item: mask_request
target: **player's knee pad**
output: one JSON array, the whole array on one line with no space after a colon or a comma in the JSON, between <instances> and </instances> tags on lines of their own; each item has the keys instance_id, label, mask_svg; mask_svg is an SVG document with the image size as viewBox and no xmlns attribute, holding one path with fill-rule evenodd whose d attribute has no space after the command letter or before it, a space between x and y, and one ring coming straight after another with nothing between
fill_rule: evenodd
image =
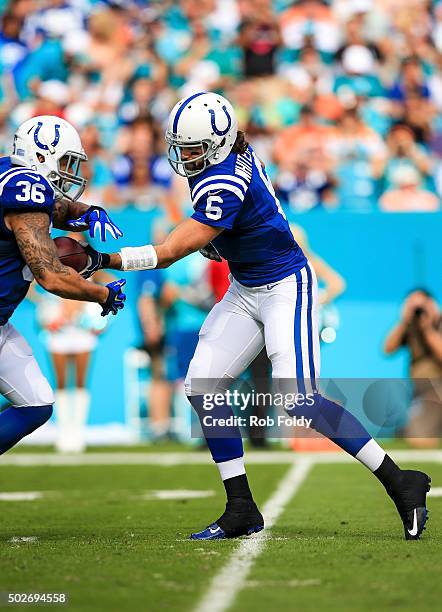
<instances>
[{"instance_id":1,"label":"player's knee pad","mask_svg":"<svg viewBox=\"0 0 442 612\"><path fill-rule=\"evenodd\" d=\"M199 369L197 364L193 364L193 360L192 360L185 378L184 386L186 395L190 398L192 396L198 396L220 394L225 393L232 383L232 378L226 375L210 378L204 369Z\"/></svg>"},{"instance_id":2,"label":"player's knee pad","mask_svg":"<svg viewBox=\"0 0 442 612\"><path fill-rule=\"evenodd\" d=\"M7 330L8 335L4 344L2 354L1 375L2 393L14 407L46 406L54 402L53 392L47 380L43 375L32 353L32 350L27 341L10 325Z\"/></svg>"},{"instance_id":3,"label":"player's knee pad","mask_svg":"<svg viewBox=\"0 0 442 612\"><path fill-rule=\"evenodd\" d=\"M55 400L53 390L46 378L41 377L38 382L35 389L35 394L34 398L33 405L38 406L44 407L53 404Z\"/></svg>"}]
</instances>

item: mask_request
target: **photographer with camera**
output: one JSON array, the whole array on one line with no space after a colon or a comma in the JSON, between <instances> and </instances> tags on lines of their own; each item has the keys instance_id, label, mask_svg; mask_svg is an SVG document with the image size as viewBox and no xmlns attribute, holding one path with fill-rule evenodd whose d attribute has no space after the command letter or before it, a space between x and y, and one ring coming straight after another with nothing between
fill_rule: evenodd
<instances>
[{"instance_id":1,"label":"photographer with camera","mask_svg":"<svg viewBox=\"0 0 442 612\"><path fill-rule=\"evenodd\" d=\"M410 376L414 384L414 396L410 420L405 429L404 433L410 445L421 448L438 446L439 439L442 434L442 317L440 309L433 297L427 290L419 288L412 291L403 303L401 321L391 330L386 339L384 349L387 354L392 354L402 347L406 347L410 354Z\"/></svg>"}]
</instances>

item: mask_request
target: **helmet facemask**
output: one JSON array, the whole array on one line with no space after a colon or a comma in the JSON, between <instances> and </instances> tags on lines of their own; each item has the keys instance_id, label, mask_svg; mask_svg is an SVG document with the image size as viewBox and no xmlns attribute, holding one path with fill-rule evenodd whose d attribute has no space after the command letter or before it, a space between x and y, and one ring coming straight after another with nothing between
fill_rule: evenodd
<instances>
[{"instance_id":1,"label":"helmet facemask","mask_svg":"<svg viewBox=\"0 0 442 612\"><path fill-rule=\"evenodd\" d=\"M88 180L80 175L80 166L82 161L87 161L87 157L85 154L73 151L67 151L62 157L57 160L57 170L51 169L46 176L57 193L58 197L66 198L72 201L78 200L84 191ZM37 155L45 158L42 154L38 153ZM78 188L72 193L73 187Z\"/></svg>"},{"instance_id":2,"label":"helmet facemask","mask_svg":"<svg viewBox=\"0 0 442 612\"><path fill-rule=\"evenodd\" d=\"M169 144L168 153L168 160L174 171L179 175L188 178L198 175L202 172L209 166L212 159L216 157L219 145L210 140L203 140L183 143L171 134L167 132L165 140ZM181 151L185 150L201 148L202 154L187 159L183 159Z\"/></svg>"}]
</instances>

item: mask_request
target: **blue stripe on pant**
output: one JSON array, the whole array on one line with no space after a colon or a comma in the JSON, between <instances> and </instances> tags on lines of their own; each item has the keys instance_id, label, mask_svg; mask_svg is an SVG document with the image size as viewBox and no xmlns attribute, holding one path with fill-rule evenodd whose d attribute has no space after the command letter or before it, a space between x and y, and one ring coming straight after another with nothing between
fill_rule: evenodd
<instances>
[{"instance_id":1,"label":"blue stripe on pant","mask_svg":"<svg viewBox=\"0 0 442 612\"><path fill-rule=\"evenodd\" d=\"M300 394L304 394L306 393L302 355L301 332L301 322L302 300L302 280L301 271L296 271L297 286L296 307L295 311L294 328L294 338L296 361L296 370L297 388Z\"/></svg>"},{"instance_id":2,"label":"blue stripe on pant","mask_svg":"<svg viewBox=\"0 0 442 612\"><path fill-rule=\"evenodd\" d=\"M313 310L313 275L308 263L305 269L307 278L306 294L307 298L307 305L303 304L303 280L301 271L296 272L297 284L296 307L294 321L294 341L296 360L297 392L306 395L306 386L313 391L313 405L304 404L296 406L287 412L298 417L303 416L308 419L312 419L311 426L317 431L330 439L354 457L367 442L372 438L363 426L353 415L340 405L324 397L317 391L314 355L314 335L312 308ZM307 343L302 344L302 331L307 337ZM307 310L306 317L301 316L303 308ZM310 373L309 380L304 377L308 369ZM302 330L302 325L307 325L307 330Z\"/></svg>"},{"instance_id":3,"label":"blue stripe on pant","mask_svg":"<svg viewBox=\"0 0 442 612\"><path fill-rule=\"evenodd\" d=\"M309 361L310 377L313 390L316 391L316 375L314 361L313 334L312 307L313 309L313 282L311 270L308 263L306 267L307 273L308 283L307 292L308 298L307 315L308 337L308 345Z\"/></svg>"}]
</instances>

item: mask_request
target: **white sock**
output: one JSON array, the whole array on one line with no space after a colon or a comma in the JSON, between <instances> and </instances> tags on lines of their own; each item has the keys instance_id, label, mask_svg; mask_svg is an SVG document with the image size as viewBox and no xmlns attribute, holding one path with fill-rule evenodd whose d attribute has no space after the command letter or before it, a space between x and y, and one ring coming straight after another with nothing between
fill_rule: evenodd
<instances>
[{"instance_id":1,"label":"white sock","mask_svg":"<svg viewBox=\"0 0 442 612\"><path fill-rule=\"evenodd\" d=\"M386 453L374 439L370 439L361 449L356 455L355 458L357 459L369 469L373 472L379 468L383 461Z\"/></svg>"},{"instance_id":2,"label":"white sock","mask_svg":"<svg viewBox=\"0 0 442 612\"><path fill-rule=\"evenodd\" d=\"M242 475L246 473L244 461L244 457L240 457L234 459L216 464L220 472L220 475L223 481L236 476Z\"/></svg>"}]
</instances>

